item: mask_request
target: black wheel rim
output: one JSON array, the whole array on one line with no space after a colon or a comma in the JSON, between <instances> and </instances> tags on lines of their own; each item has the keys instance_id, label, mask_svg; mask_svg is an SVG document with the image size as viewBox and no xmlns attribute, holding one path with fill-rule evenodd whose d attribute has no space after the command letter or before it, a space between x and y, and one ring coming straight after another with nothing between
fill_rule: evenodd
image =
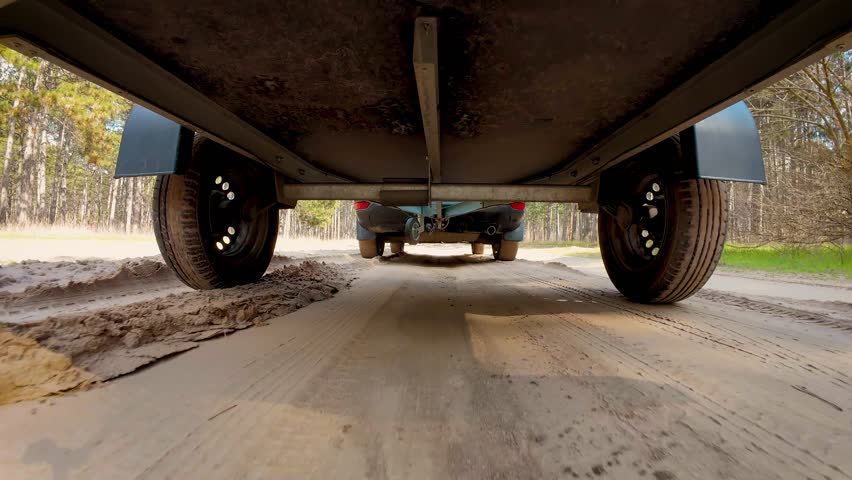
<instances>
[{"instance_id":1,"label":"black wheel rim","mask_svg":"<svg viewBox=\"0 0 852 480\"><path fill-rule=\"evenodd\" d=\"M215 257L226 263L240 263L243 259L256 257L264 247L268 225L264 220L266 213L259 204L261 196L252 190L253 178L246 170L239 170L227 164L209 167L210 173L202 177L202 188L208 193L200 197L207 202L207 227L206 232L210 249Z\"/></svg>"},{"instance_id":2,"label":"black wheel rim","mask_svg":"<svg viewBox=\"0 0 852 480\"><path fill-rule=\"evenodd\" d=\"M610 230L612 235L618 237L613 239L613 249L620 262L626 267L632 270L641 270L650 267L662 257L669 233L669 227L667 219L668 203L671 196L667 188L667 183L664 178L655 174L644 176L637 184L635 188L628 191L622 201L630 210L630 224L625 228L614 228Z\"/></svg>"}]
</instances>

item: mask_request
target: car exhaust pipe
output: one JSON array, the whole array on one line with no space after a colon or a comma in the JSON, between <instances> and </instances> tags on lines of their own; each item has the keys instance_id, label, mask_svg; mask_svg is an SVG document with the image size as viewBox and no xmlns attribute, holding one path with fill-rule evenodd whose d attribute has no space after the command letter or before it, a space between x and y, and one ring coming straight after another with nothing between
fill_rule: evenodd
<instances>
[{"instance_id":1,"label":"car exhaust pipe","mask_svg":"<svg viewBox=\"0 0 852 480\"><path fill-rule=\"evenodd\" d=\"M485 233L488 235L495 235L497 232L497 228L495 225L491 225L486 228Z\"/></svg>"}]
</instances>

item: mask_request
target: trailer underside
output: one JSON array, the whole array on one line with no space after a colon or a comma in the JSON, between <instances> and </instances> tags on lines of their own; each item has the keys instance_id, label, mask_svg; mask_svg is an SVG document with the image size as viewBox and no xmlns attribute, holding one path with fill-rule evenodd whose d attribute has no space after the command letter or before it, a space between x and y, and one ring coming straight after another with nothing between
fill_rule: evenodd
<instances>
[{"instance_id":1,"label":"trailer underside","mask_svg":"<svg viewBox=\"0 0 852 480\"><path fill-rule=\"evenodd\" d=\"M352 181L373 183L396 178L427 177L425 138L412 59L416 17L434 17L439 25L437 74L441 180L450 183L513 183L535 181L563 184L588 183L603 169L739 99L765 80L843 44L842 36L852 29L852 5L835 0L797 2L727 0L683 2L424 2L402 1L378 2L251 2L168 0L141 2L97 1L67 2L13 1L0 14L0 30L16 48L42 51L141 102L302 182ZM166 92L180 88L194 92L189 96Z\"/></svg>"},{"instance_id":2,"label":"trailer underside","mask_svg":"<svg viewBox=\"0 0 852 480\"><path fill-rule=\"evenodd\" d=\"M518 181L554 167L651 104L674 87L783 11L792 2L739 0L683 2L376 2L311 1L257 2L164 0L149 2L115 2L89 1L76 8L207 96L308 161L360 181L378 182L387 177L424 177L424 140L411 54L415 17L434 16L440 20L440 122L444 181L456 183L506 183Z\"/></svg>"}]
</instances>

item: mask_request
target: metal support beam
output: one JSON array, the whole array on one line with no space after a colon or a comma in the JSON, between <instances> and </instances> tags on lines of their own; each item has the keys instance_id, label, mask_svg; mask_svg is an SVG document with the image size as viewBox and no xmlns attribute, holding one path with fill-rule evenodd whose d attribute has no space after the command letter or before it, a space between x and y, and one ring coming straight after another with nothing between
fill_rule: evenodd
<instances>
[{"instance_id":1,"label":"metal support beam","mask_svg":"<svg viewBox=\"0 0 852 480\"><path fill-rule=\"evenodd\" d=\"M427 154L432 182L441 183L441 163L440 140L438 62L438 19L434 17L418 17L415 21L413 55L413 61Z\"/></svg>"},{"instance_id":2,"label":"metal support beam","mask_svg":"<svg viewBox=\"0 0 852 480\"><path fill-rule=\"evenodd\" d=\"M577 203L592 201L592 188L587 186L551 185L511 185L489 184L431 184L431 198L435 201L511 202L515 201ZM429 186L422 184L294 184L278 183L278 200L367 200L382 203L383 193L392 192L410 192L414 194L420 193L422 198L426 198Z\"/></svg>"},{"instance_id":3,"label":"metal support beam","mask_svg":"<svg viewBox=\"0 0 852 480\"><path fill-rule=\"evenodd\" d=\"M591 188L582 186L556 185L519 185L465 184L432 184L432 198L436 200L457 201L502 201L511 202L515 201L544 202L573 203L589 201Z\"/></svg>"},{"instance_id":4,"label":"metal support beam","mask_svg":"<svg viewBox=\"0 0 852 480\"><path fill-rule=\"evenodd\" d=\"M429 182L441 183L441 164L440 139L438 57L438 19L434 17L418 17L415 21L413 53L412 55L427 154L427 167L429 171ZM441 220L443 209L440 201L436 203L437 218ZM426 203L431 203L432 199L427 196Z\"/></svg>"},{"instance_id":5,"label":"metal support beam","mask_svg":"<svg viewBox=\"0 0 852 480\"><path fill-rule=\"evenodd\" d=\"M9 3L0 1L0 43L26 54L40 56L176 122L205 135L249 158L259 161L297 181L329 182L348 181L344 177L325 171L303 159L128 46L56 0L28 0Z\"/></svg>"}]
</instances>

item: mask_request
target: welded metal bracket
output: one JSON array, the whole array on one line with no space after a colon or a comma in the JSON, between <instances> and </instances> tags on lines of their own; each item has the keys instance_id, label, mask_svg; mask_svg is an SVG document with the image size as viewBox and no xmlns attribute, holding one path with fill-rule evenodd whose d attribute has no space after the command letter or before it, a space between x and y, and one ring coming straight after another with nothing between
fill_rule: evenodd
<instances>
[{"instance_id":1,"label":"welded metal bracket","mask_svg":"<svg viewBox=\"0 0 852 480\"><path fill-rule=\"evenodd\" d=\"M596 178L589 186L590 189L589 200L584 202L579 202L578 205L580 212L585 213L598 213L600 207L598 201L599 192L601 183L600 178Z\"/></svg>"}]
</instances>

